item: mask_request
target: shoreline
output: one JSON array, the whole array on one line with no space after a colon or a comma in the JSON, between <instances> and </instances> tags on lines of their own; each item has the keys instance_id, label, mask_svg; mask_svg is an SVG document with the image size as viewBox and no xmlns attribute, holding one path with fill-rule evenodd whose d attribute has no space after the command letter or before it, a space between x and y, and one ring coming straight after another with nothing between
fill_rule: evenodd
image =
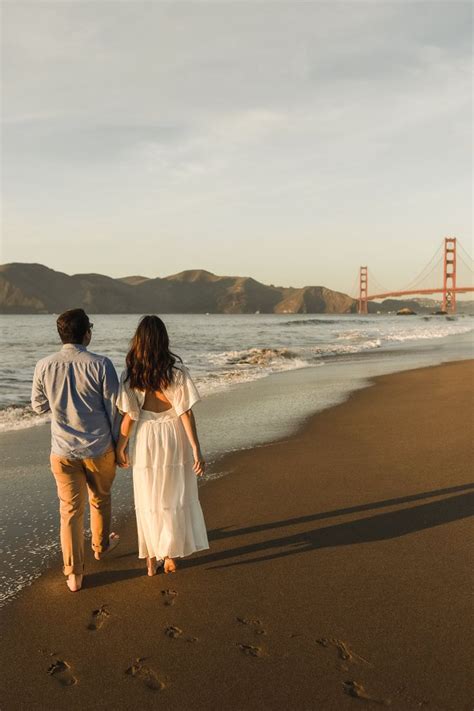
<instances>
[{"instance_id":1,"label":"shoreline","mask_svg":"<svg viewBox=\"0 0 474 711\"><path fill-rule=\"evenodd\" d=\"M226 709L346 709L364 697L404 711L426 703L430 709L471 709L469 683L472 642L466 622L470 618L467 519L469 508L471 440L469 430L473 392L473 359L371 378L373 385L353 392L346 401L308 417L293 435L251 449L225 454L218 462L233 472L199 488L212 548L183 561L179 574L148 579L137 559L133 516L122 528L122 545L96 568L88 558L86 586L78 595L67 593L60 570L50 569L4 608L3 709L92 708L114 709L153 708L163 702L167 709L212 708L217 697ZM61 674L48 675L47 668L58 658L69 664L77 685L61 686ZM107 609L99 630L88 629L93 611ZM172 639L164 632L170 625L184 631ZM166 685L161 691L150 689L156 679ZM161 594L171 587L178 595ZM135 673L124 674L135 663Z\"/></svg>"},{"instance_id":2,"label":"shoreline","mask_svg":"<svg viewBox=\"0 0 474 711\"><path fill-rule=\"evenodd\" d=\"M443 363L464 362L467 354L458 346L453 353L448 342L440 350L434 363L430 346L425 355L421 352L407 360L408 352L360 353L357 359L347 355L330 359L323 369L317 367L301 368L270 374L251 383L240 383L225 391L207 396L197 406L199 431L210 464L207 483L230 473L219 465L230 454L269 445L295 435L310 417L345 402L357 391L372 386L379 375L390 374ZM5 467L0 490L3 500L0 510L4 531L18 530L17 511L21 507L23 520L21 537L15 541L5 535L3 560L0 569L2 578L0 608L7 606L28 586L60 560L57 526L57 503L49 469L50 423L0 434L4 454ZM118 527L133 514L131 479L129 470L118 470L114 486L114 528ZM215 426L222 418L223 412L230 425L225 430ZM26 563L29 548L33 564L29 570ZM308 398L307 392L316 393L316 398ZM281 416L275 417L275 410L281 411Z\"/></svg>"},{"instance_id":3,"label":"shoreline","mask_svg":"<svg viewBox=\"0 0 474 711\"><path fill-rule=\"evenodd\" d=\"M471 316L467 316L467 324L459 326L456 333L431 334L423 316L417 323L424 324L413 342L409 330L398 341L396 328L394 333L372 332L366 330L367 318L348 319L362 329L353 342L354 333L350 331L344 336L337 329L344 328L344 319L337 317L335 322L329 313L317 318L299 318L288 323L293 326L299 323L308 325L315 321L331 328L330 324L338 323L336 331L308 331L309 340L294 341L295 332L286 334L283 338L273 335L275 346L262 345L258 333L254 334L257 345L249 349L245 343L239 344L243 350L233 352L229 362L225 365L225 357L218 367L212 358L226 355L225 351L219 354L208 352L211 358L206 369L202 370L192 353L188 353L190 361L185 355L186 362L197 379L199 388L205 398L221 394L235 387L258 383L261 379L298 370L344 363L348 366L362 358L370 369L372 360L388 359L402 361L401 369L406 369L404 363L408 361L410 368L465 358L473 358L472 326L474 322ZM20 430L26 431L47 421L47 417L34 415L29 408L31 383L27 383L22 397L13 402L9 395L0 408L0 435ZM108 348L104 354L112 358L119 372L123 366L124 352L119 358L116 350ZM38 355L46 355L59 344L50 344L47 349L38 351ZM395 319L392 324L396 327L407 322ZM36 360L33 359L30 364L32 373ZM7 368L6 377L11 375Z\"/></svg>"}]
</instances>

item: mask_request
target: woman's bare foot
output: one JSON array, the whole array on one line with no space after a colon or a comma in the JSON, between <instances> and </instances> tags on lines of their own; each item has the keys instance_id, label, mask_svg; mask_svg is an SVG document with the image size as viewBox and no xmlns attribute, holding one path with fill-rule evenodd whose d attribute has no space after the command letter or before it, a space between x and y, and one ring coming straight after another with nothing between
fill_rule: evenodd
<instances>
[{"instance_id":1,"label":"woman's bare foot","mask_svg":"<svg viewBox=\"0 0 474 711\"><path fill-rule=\"evenodd\" d=\"M164 573L166 574L171 573L175 573L177 569L176 563L175 562L173 558L169 557L165 557L164 562Z\"/></svg>"},{"instance_id":2,"label":"woman's bare foot","mask_svg":"<svg viewBox=\"0 0 474 711\"><path fill-rule=\"evenodd\" d=\"M120 537L118 533L112 532L109 537L109 544L108 548L104 551L100 552L95 550L94 556L96 560L101 560L102 557L112 551L120 542Z\"/></svg>"},{"instance_id":3,"label":"woman's bare foot","mask_svg":"<svg viewBox=\"0 0 474 711\"><path fill-rule=\"evenodd\" d=\"M66 583L68 587L71 592L76 592L80 590L82 586L83 579L83 575L70 574L67 578Z\"/></svg>"},{"instance_id":4,"label":"woman's bare foot","mask_svg":"<svg viewBox=\"0 0 474 711\"><path fill-rule=\"evenodd\" d=\"M157 562L155 557L146 557L147 571L147 575L151 577L151 576L155 576L157 571Z\"/></svg>"}]
</instances>

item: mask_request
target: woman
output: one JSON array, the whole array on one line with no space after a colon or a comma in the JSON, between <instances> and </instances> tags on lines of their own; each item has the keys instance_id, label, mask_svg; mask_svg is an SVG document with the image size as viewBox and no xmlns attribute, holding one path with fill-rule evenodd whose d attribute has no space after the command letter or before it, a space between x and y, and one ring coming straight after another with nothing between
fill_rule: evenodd
<instances>
[{"instance_id":1,"label":"woman","mask_svg":"<svg viewBox=\"0 0 474 711\"><path fill-rule=\"evenodd\" d=\"M133 482L139 544L139 558L146 558L148 575L155 575L158 563L164 562L164 573L176 572L175 559L209 547L204 519L198 497L197 476L202 476L205 466L200 447L192 407L200 399L196 388L181 359L170 351L168 333L162 320L156 316L149 315L141 318L126 358L126 368L121 377L117 406L123 415L116 452L117 462L120 467L130 466L127 450L132 427L136 421L135 437L130 447L133 470Z\"/></svg>"}]
</instances>

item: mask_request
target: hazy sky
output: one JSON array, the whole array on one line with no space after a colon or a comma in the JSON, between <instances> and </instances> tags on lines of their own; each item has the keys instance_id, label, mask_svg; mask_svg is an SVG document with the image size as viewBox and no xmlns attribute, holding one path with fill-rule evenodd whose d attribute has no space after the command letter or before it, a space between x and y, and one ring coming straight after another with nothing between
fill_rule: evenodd
<instances>
[{"instance_id":1,"label":"hazy sky","mask_svg":"<svg viewBox=\"0 0 474 711\"><path fill-rule=\"evenodd\" d=\"M159 277L189 268L205 268L218 274L249 275L265 282L286 285L322 284L348 292L361 265L367 263L384 285L403 287L428 261L444 235L457 235L469 250L471 235L471 97L472 5L464 2L336 2L232 2L86 1L28 2L3 0L3 180L2 261L38 262L69 273L96 271L114 276L134 274Z\"/></svg>"}]
</instances>

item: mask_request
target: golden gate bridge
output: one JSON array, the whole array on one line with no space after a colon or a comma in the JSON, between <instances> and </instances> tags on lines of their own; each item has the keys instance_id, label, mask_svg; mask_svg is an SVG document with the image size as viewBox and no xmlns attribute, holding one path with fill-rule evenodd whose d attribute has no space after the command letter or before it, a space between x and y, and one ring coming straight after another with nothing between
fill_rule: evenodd
<instances>
[{"instance_id":1,"label":"golden gate bridge","mask_svg":"<svg viewBox=\"0 0 474 711\"><path fill-rule=\"evenodd\" d=\"M390 290L382 287L377 281L366 265L359 268L358 285L358 314L368 314L368 301L391 297L442 294L441 311L451 314L456 313L456 295L474 291L473 280L473 259L456 237L447 237L438 247L432 258L419 274L401 290Z\"/></svg>"}]
</instances>

